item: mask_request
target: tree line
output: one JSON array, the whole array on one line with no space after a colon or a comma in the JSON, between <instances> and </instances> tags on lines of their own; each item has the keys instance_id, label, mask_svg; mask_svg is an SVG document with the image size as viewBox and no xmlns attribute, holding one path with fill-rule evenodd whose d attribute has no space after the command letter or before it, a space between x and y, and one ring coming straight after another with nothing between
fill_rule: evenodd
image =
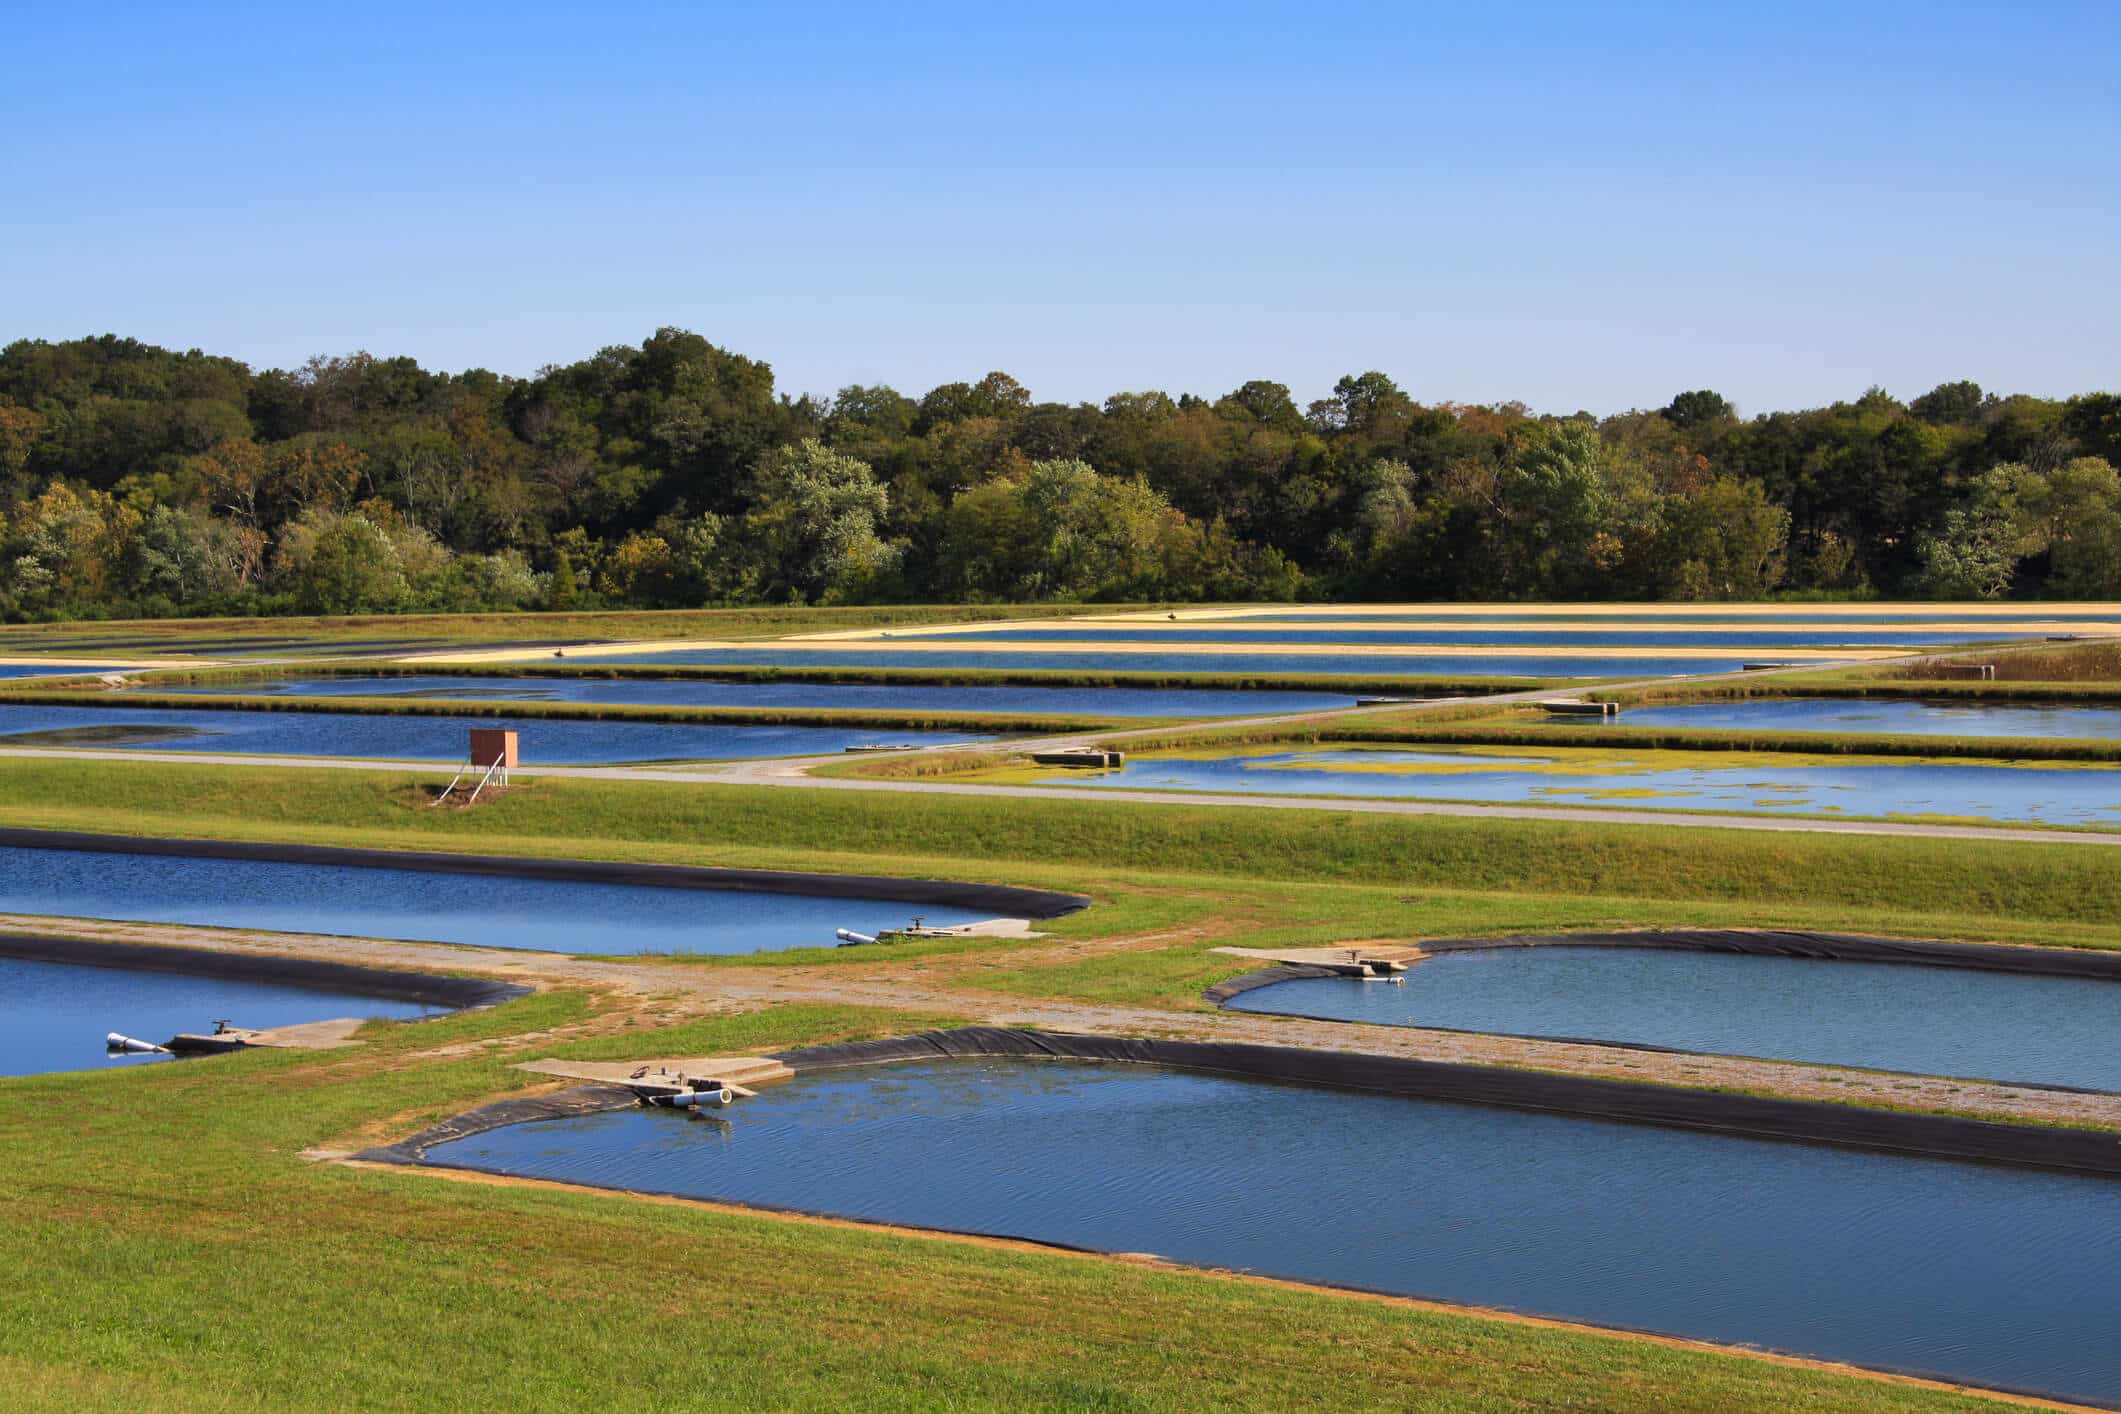
<instances>
[{"instance_id":1,"label":"tree line","mask_svg":"<svg viewBox=\"0 0 2121 1414\"><path fill-rule=\"evenodd\" d=\"M17 342L0 351L0 618L42 618L810 603L1209 600L1734 600L1766 597L2121 598L2121 396L1999 396L1962 381L1902 402L1875 387L1849 403L1746 417L1715 391L1685 391L1654 411L1540 416L1520 404L1422 403L1377 371L1342 377L1329 396L1299 408L1284 384L1254 380L1220 397L1121 392L1098 404L1044 403L1002 372L909 396L887 386L850 386L827 398L778 393L768 365L667 328L645 341L519 379L477 369L452 375L365 353L265 371L195 350L181 353L118 337Z\"/></svg>"}]
</instances>

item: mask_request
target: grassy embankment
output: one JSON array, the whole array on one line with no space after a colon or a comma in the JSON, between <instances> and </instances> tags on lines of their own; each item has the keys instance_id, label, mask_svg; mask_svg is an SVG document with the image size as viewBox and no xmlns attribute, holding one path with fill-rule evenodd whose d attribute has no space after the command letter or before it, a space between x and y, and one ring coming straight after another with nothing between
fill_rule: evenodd
<instances>
[{"instance_id":1,"label":"grassy embankment","mask_svg":"<svg viewBox=\"0 0 2121 1414\"><path fill-rule=\"evenodd\" d=\"M1223 943L1290 947L1358 939L1637 926L1784 926L2081 946L2113 946L2121 916L2121 875L2103 849L2027 843L1699 831L1664 825L1589 826L1560 822L1168 806L1063 799L991 801L968 797L543 778L472 812L425 810L406 771L291 771L178 764L17 759L0 761L0 825L104 832L849 872L1020 883L1092 894L1100 906L1041 927L1071 939L1181 929L1167 942L1054 965L1010 966L1006 939L919 946L889 953L989 952L994 986L1035 994L1191 1006L1204 985L1248 968L1208 950ZM703 966L874 965L878 952L828 950L699 963Z\"/></svg>"},{"instance_id":2,"label":"grassy embankment","mask_svg":"<svg viewBox=\"0 0 2121 1414\"><path fill-rule=\"evenodd\" d=\"M2121 702L2121 640L2095 639L2069 644L2036 644L1984 652L1957 649L1888 662L1695 685L1682 682L1618 691L1590 693L1593 698L1640 705L1761 697L1930 698L1976 701ZM1967 680L1953 674L1970 663L1994 666L1992 680Z\"/></svg>"},{"instance_id":3,"label":"grassy embankment","mask_svg":"<svg viewBox=\"0 0 2121 1414\"><path fill-rule=\"evenodd\" d=\"M1247 1407L1494 1407L1959 1410L1995 1407L1977 1397L1694 1349L1067 1255L537 1187L450 1182L429 1175L340 1168L304 1161L302 1150L395 1135L529 1080L506 1065L527 1056L750 1051L920 1027L921 1016L806 1006L566 1043L521 1040L527 1032L598 1025L593 1001L551 993L489 1013L429 1024L372 1026L367 1045L351 1052L248 1054L140 1070L1 1080L0 1257L19 1278L0 1287L0 1366L15 1410L202 1406L233 1412L301 1407L666 1409L1024 1407L1095 1409Z\"/></svg>"}]
</instances>

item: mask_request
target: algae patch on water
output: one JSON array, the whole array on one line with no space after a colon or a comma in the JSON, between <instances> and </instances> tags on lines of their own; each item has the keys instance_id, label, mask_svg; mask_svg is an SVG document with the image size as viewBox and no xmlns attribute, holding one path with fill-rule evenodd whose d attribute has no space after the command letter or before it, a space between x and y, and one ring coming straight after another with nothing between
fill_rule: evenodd
<instances>
[{"instance_id":1,"label":"algae patch on water","mask_svg":"<svg viewBox=\"0 0 2121 1414\"><path fill-rule=\"evenodd\" d=\"M200 728L182 725L112 724L39 730L0 735L0 744L15 747L87 747L104 748L146 746L224 734Z\"/></svg>"}]
</instances>

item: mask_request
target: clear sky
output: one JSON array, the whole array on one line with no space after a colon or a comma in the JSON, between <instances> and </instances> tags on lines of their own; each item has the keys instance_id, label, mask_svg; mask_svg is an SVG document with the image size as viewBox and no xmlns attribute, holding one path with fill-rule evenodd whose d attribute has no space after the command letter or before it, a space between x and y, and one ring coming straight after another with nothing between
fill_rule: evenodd
<instances>
[{"instance_id":1,"label":"clear sky","mask_svg":"<svg viewBox=\"0 0 2121 1414\"><path fill-rule=\"evenodd\" d=\"M20 5L9 14L0 110L0 340L115 332L272 366L361 349L522 374L675 324L772 364L785 391L884 381L910 392L1004 368L1046 400L1152 388L1217 395L1258 376L1319 397L1340 373L1380 368L1424 401L1521 399L1546 412L1660 405L1681 388L1716 387L1748 413L1971 377L1990 389L2055 394L2121 386L2121 3L1573 4L818 4L558 5L522 0L507 5Z\"/></svg>"}]
</instances>

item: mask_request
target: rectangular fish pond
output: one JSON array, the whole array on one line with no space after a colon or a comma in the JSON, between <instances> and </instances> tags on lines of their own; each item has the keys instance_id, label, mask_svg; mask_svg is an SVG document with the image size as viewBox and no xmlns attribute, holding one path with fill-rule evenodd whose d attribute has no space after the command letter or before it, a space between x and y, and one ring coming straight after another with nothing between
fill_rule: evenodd
<instances>
[{"instance_id":1,"label":"rectangular fish pond","mask_svg":"<svg viewBox=\"0 0 2121 1414\"><path fill-rule=\"evenodd\" d=\"M105 1036L113 1031L159 1044L180 1033L209 1033L218 1019L253 1030L350 1017L403 1019L438 1014L445 1007L291 984L0 957L0 1077L160 1062L171 1057L153 1054L112 1055L106 1051Z\"/></svg>"},{"instance_id":2,"label":"rectangular fish pond","mask_svg":"<svg viewBox=\"0 0 2121 1414\"><path fill-rule=\"evenodd\" d=\"M2112 1338L2111 1295L2121 1281L2121 1183L2096 1177L1916 1158L1119 1064L1007 1060L945 1060L809 1072L704 1120L643 1108L510 1126L431 1147L430 1162L507 1174L1030 1239L1662 1332L2094 1399L2121 1400L2121 1343Z\"/></svg>"},{"instance_id":3,"label":"rectangular fish pond","mask_svg":"<svg viewBox=\"0 0 2121 1414\"><path fill-rule=\"evenodd\" d=\"M1381 676L1601 678L1647 678L1735 671L1748 655L1742 650L1673 657L1621 653L1591 656L1509 652L1438 654L1396 651L1361 653L1242 651L1160 651L1151 643L1138 650L1074 651L1032 647L976 649L796 648L644 650L580 656L584 663L728 666L835 667L1113 671L1229 674L1233 673L1350 674L1373 680Z\"/></svg>"},{"instance_id":4,"label":"rectangular fish pond","mask_svg":"<svg viewBox=\"0 0 2121 1414\"><path fill-rule=\"evenodd\" d=\"M1640 809L1957 820L1971 822L2121 827L2121 766L1762 753L1606 750L1571 748L1435 747L1418 749L1360 746L1136 757L1118 769L1040 775L1040 784L1103 788L1636 808Z\"/></svg>"},{"instance_id":5,"label":"rectangular fish pond","mask_svg":"<svg viewBox=\"0 0 2121 1414\"><path fill-rule=\"evenodd\" d=\"M651 763L824 755L844 752L850 746L881 744L940 745L986 739L962 734L889 728L657 723L382 715L347 712L154 709L103 707L0 706L0 747L134 749L460 763L467 759L468 733L475 728L519 729L524 765Z\"/></svg>"},{"instance_id":6,"label":"rectangular fish pond","mask_svg":"<svg viewBox=\"0 0 2121 1414\"><path fill-rule=\"evenodd\" d=\"M1879 735L1931 735L2078 739L2121 738L2121 707L2054 705L1967 700L1788 698L1765 697L1624 708L1616 722L1622 726L1751 731L1808 731ZM1561 718L1562 722L1598 720Z\"/></svg>"},{"instance_id":7,"label":"rectangular fish pond","mask_svg":"<svg viewBox=\"0 0 2121 1414\"><path fill-rule=\"evenodd\" d=\"M1936 630L1875 625L1694 627L1658 624L1631 626L1624 623L1600 627L1436 624L1404 627L1322 625L1316 621L1286 626L1252 627L1220 625L1146 626L1136 624L1076 627L1011 626L944 632L915 630L893 631L893 639L1042 643L1139 640L1146 649L1162 644L1196 643L1241 645L1340 644L1351 646L1469 646L1510 648L1565 647L1690 647L1702 650L1813 647L1931 647L1990 641L2012 636L1995 630Z\"/></svg>"},{"instance_id":8,"label":"rectangular fish pond","mask_svg":"<svg viewBox=\"0 0 2121 1414\"><path fill-rule=\"evenodd\" d=\"M1467 947L1412 962L1400 986L1349 978L1300 978L1243 991L1224 1003L1229 1009L1342 1021L1596 1041L1937 1075L2121 1092L2121 978L2042 976L1924 965L1613 945L1571 946L1560 940L1528 946Z\"/></svg>"},{"instance_id":9,"label":"rectangular fish pond","mask_svg":"<svg viewBox=\"0 0 2121 1414\"><path fill-rule=\"evenodd\" d=\"M883 684L481 676L425 674L416 676L326 677L174 687L154 686L152 690L167 693L479 699L621 705L865 710L887 712L968 711L1091 716L1196 717L1259 715L1353 707L1355 696L1311 691Z\"/></svg>"},{"instance_id":10,"label":"rectangular fish pond","mask_svg":"<svg viewBox=\"0 0 2121 1414\"><path fill-rule=\"evenodd\" d=\"M996 916L994 911L887 899L585 881L564 878L215 857L176 853L109 853L92 850L0 847L0 912L127 920L468 944L483 947L597 955L686 954L732 955L835 945L836 928L869 934L905 926L916 914L931 926L957 925Z\"/></svg>"}]
</instances>

